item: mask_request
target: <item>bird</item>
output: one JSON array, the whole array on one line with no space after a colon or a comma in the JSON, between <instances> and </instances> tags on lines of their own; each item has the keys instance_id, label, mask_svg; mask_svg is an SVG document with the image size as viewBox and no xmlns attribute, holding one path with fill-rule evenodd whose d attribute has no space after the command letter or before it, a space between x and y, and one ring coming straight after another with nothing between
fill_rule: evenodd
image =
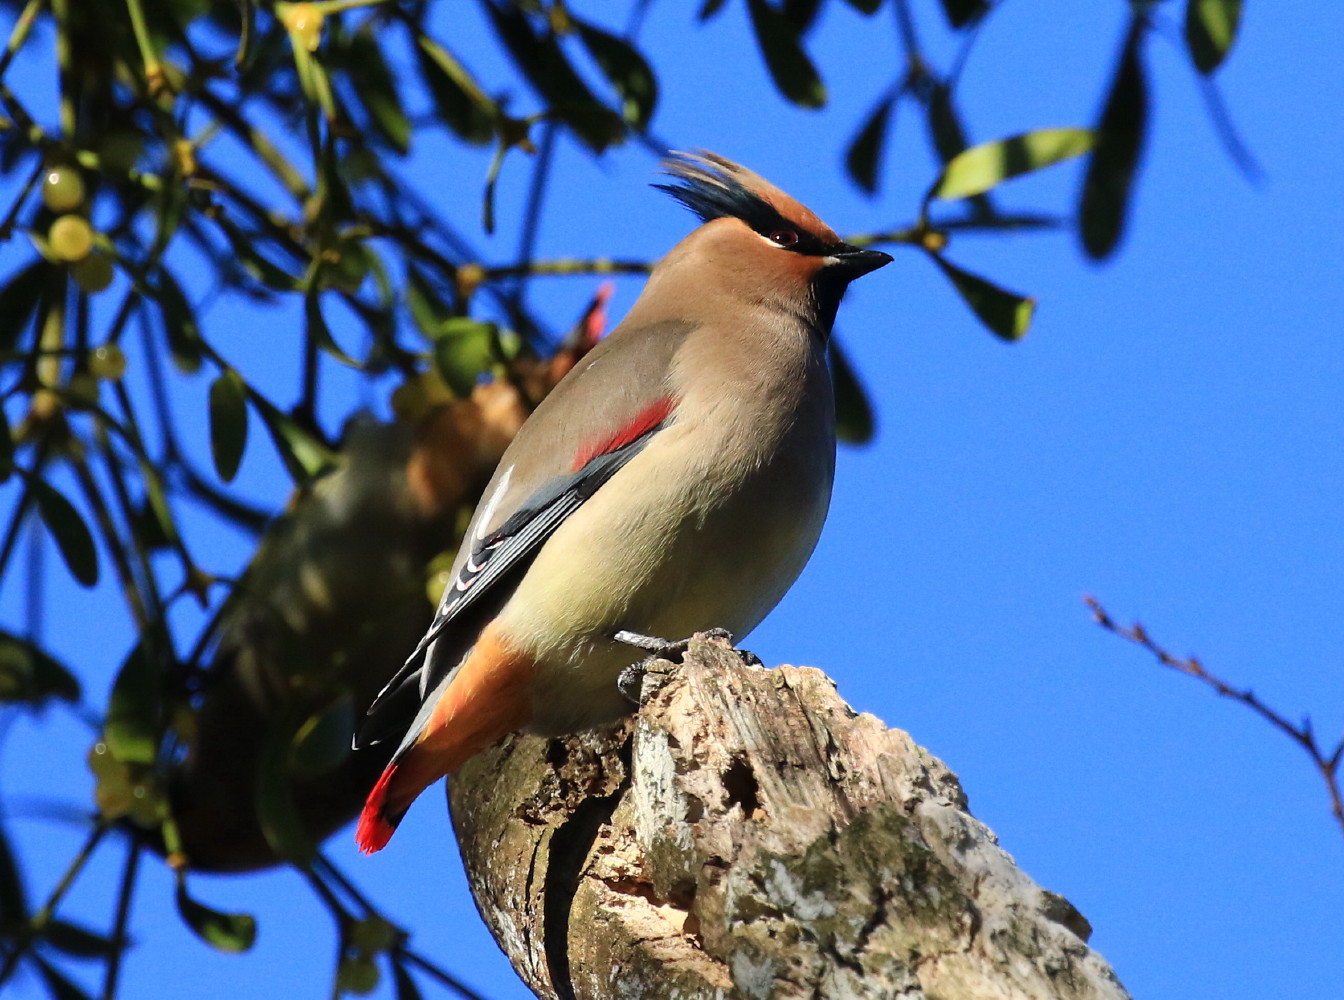
<instances>
[{"instance_id":1,"label":"bird","mask_svg":"<svg viewBox=\"0 0 1344 1000\"><path fill-rule=\"evenodd\" d=\"M523 731L556 737L613 722L633 709L617 678L642 657L678 646L674 638L713 629L744 637L775 606L803 569L817 542L829 504L835 467L835 417L826 348L841 297L851 281L892 261L888 253L847 244L811 211L755 173L713 152L671 153L662 166L671 182L655 184L697 215L702 223L659 260L626 317L577 364L531 414L503 455L466 531L434 620L417 648L370 707L355 739L356 747L399 738L397 749L367 798L356 829L356 844L366 855L382 849L419 793L509 733Z\"/></svg>"}]
</instances>

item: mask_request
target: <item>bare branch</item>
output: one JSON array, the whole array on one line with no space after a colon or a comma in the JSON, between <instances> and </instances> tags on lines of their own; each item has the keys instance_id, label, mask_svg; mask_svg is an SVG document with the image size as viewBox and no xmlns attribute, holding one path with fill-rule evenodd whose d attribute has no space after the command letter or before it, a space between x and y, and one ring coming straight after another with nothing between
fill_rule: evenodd
<instances>
[{"instance_id":1,"label":"bare branch","mask_svg":"<svg viewBox=\"0 0 1344 1000\"><path fill-rule=\"evenodd\" d=\"M1308 754L1326 786L1332 814L1344 834L1344 798L1341 794L1339 767L1344 759L1344 737L1329 751L1317 739L1309 717L1304 717L1301 725L1295 725L1263 702L1249 689L1239 689L1208 671L1196 657L1177 658L1152 639L1142 625L1136 622L1128 627L1118 625L1096 598L1089 595L1082 599L1092 612L1094 621L1107 631L1147 650L1163 665L1201 681L1223 696L1245 705L1288 736Z\"/></svg>"}]
</instances>

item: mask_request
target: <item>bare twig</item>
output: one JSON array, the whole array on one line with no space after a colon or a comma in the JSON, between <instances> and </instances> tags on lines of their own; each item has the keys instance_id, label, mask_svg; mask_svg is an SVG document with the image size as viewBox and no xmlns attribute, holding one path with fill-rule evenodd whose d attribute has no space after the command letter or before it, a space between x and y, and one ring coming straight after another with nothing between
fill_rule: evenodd
<instances>
[{"instance_id":1,"label":"bare twig","mask_svg":"<svg viewBox=\"0 0 1344 1000\"><path fill-rule=\"evenodd\" d=\"M1295 725L1263 702L1249 689L1239 689L1209 672L1196 657L1180 658L1173 655L1151 638L1142 625L1137 622L1127 627L1119 625L1095 598L1085 595L1084 602L1092 612L1094 620L1105 630L1147 650L1163 665L1194 678L1214 689L1218 694L1243 704L1288 736L1307 753L1324 782L1334 818L1344 833L1344 799L1340 785L1340 769L1344 756L1344 737L1332 748L1327 748L1318 741L1309 717L1304 717L1301 725Z\"/></svg>"},{"instance_id":2,"label":"bare twig","mask_svg":"<svg viewBox=\"0 0 1344 1000\"><path fill-rule=\"evenodd\" d=\"M122 959L128 946L127 928L140 860L143 853L143 845L132 839L127 848L128 853L123 868L117 900L111 952L108 957L105 971L102 1000L114 1000L120 973Z\"/></svg>"},{"instance_id":3,"label":"bare twig","mask_svg":"<svg viewBox=\"0 0 1344 1000\"><path fill-rule=\"evenodd\" d=\"M483 996L472 989L464 983L418 953L399 946L394 953L406 963L413 965L445 987L454 991L467 1000L486 1000Z\"/></svg>"},{"instance_id":4,"label":"bare twig","mask_svg":"<svg viewBox=\"0 0 1344 1000\"><path fill-rule=\"evenodd\" d=\"M29 0L14 24L3 54L0 54L0 79L5 75L14 56L27 40L33 25L44 4L44 0Z\"/></svg>"},{"instance_id":5,"label":"bare twig","mask_svg":"<svg viewBox=\"0 0 1344 1000\"><path fill-rule=\"evenodd\" d=\"M92 855L109 828L106 822L99 818L84 843L41 908L19 929L11 951L6 954L0 969L0 984L6 982L13 973L19 961L45 929L63 898Z\"/></svg>"}]
</instances>

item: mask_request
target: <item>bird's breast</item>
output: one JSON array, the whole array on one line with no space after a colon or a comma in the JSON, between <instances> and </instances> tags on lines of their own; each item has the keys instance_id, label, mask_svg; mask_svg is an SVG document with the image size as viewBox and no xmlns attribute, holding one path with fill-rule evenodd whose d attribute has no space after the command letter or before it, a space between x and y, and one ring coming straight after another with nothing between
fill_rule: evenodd
<instances>
[{"instance_id":1,"label":"bird's breast","mask_svg":"<svg viewBox=\"0 0 1344 1000\"><path fill-rule=\"evenodd\" d=\"M614 687L618 672L643 654L611 639L620 628L676 640L711 627L725 627L741 638L771 610L801 571L817 541L829 502L834 464L833 407L826 370L813 364L787 385L740 385L699 398L684 395L671 423L550 537L500 616L511 639L526 648L537 663L534 724L540 731L560 733L604 722L629 709Z\"/></svg>"}]
</instances>

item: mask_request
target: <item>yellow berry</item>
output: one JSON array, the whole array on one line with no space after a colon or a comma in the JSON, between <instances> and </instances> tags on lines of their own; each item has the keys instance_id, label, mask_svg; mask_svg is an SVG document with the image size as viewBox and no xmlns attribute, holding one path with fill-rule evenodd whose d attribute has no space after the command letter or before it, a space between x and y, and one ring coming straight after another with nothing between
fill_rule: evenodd
<instances>
[{"instance_id":1,"label":"yellow berry","mask_svg":"<svg viewBox=\"0 0 1344 1000\"><path fill-rule=\"evenodd\" d=\"M337 975L337 985L341 992L363 995L373 992L377 987L379 979L379 971L374 961L367 957L343 958L339 965Z\"/></svg>"},{"instance_id":2,"label":"yellow berry","mask_svg":"<svg viewBox=\"0 0 1344 1000\"><path fill-rule=\"evenodd\" d=\"M93 232L87 220L80 216L72 214L67 214L59 217L53 222L48 232L48 244L52 253L57 259L69 262L81 261L90 253L93 243Z\"/></svg>"},{"instance_id":3,"label":"yellow berry","mask_svg":"<svg viewBox=\"0 0 1344 1000\"><path fill-rule=\"evenodd\" d=\"M309 2L301 2L286 6L280 16L283 24L293 37L310 52L317 49L320 39L324 14Z\"/></svg>"},{"instance_id":4,"label":"yellow berry","mask_svg":"<svg viewBox=\"0 0 1344 1000\"><path fill-rule=\"evenodd\" d=\"M141 782L134 785L131 790L131 799L127 814L131 820L144 829L152 829L158 827L168 815L167 803L153 783Z\"/></svg>"},{"instance_id":5,"label":"yellow berry","mask_svg":"<svg viewBox=\"0 0 1344 1000\"><path fill-rule=\"evenodd\" d=\"M98 741L90 750L86 758L88 765L96 780L94 794L95 806L106 819L115 819L125 814L135 802L128 767L113 757L105 742Z\"/></svg>"},{"instance_id":6,"label":"yellow berry","mask_svg":"<svg viewBox=\"0 0 1344 1000\"><path fill-rule=\"evenodd\" d=\"M126 360L124 354L118 345L114 343L106 343L90 352L88 358L88 369L96 378L111 381L119 380L124 374L126 367Z\"/></svg>"},{"instance_id":7,"label":"yellow berry","mask_svg":"<svg viewBox=\"0 0 1344 1000\"><path fill-rule=\"evenodd\" d=\"M77 169L66 167L55 167L46 171L42 180L41 191L44 204L53 212L62 213L73 211L83 203L85 195L85 188L81 177Z\"/></svg>"},{"instance_id":8,"label":"yellow berry","mask_svg":"<svg viewBox=\"0 0 1344 1000\"><path fill-rule=\"evenodd\" d=\"M115 759L105 742L98 741L91 747L86 756L87 763L92 773L99 778L105 777L115 772L124 773L125 766Z\"/></svg>"}]
</instances>

